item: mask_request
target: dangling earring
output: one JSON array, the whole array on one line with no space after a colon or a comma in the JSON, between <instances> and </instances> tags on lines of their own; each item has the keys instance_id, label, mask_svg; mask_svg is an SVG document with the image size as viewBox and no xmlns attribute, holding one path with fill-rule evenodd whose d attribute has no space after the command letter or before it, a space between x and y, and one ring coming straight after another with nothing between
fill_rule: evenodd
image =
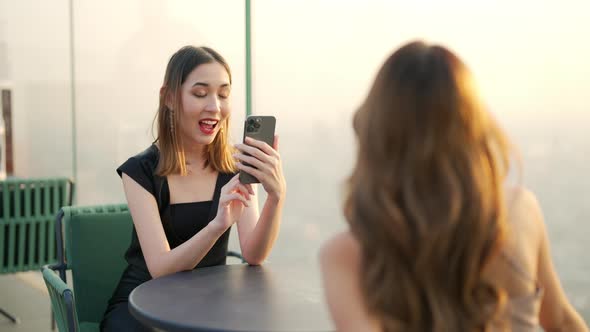
<instances>
[{"instance_id":1,"label":"dangling earring","mask_svg":"<svg viewBox=\"0 0 590 332\"><path fill-rule=\"evenodd\" d=\"M170 130L171 134L174 134L174 121L173 110L169 109L169 114Z\"/></svg>"}]
</instances>

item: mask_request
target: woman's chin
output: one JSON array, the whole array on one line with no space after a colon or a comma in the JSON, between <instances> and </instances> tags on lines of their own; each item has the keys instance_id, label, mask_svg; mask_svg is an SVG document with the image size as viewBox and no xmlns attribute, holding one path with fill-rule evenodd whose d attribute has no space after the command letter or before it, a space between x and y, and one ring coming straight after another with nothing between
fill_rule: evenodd
<instances>
[{"instance_id":1,"label":"woman's chin","mask_svg":"<svg viewBox=\"0 0 590 332\"><path fill-rule=\"evenodd\" d=\"M193 133L189 136L185 136L182 141L189 142L193 145L208 145L212 143L215 139L215 138L218 133L216 130L215 132L211 134L207 134L199 132Z\"/></svg>"},{"instance_id":2,"label":"woman's chin","mask_svg":"<svg viewBox=\"0 0 590 332\"><path fill-rule=\"evenodd\" d=\"M197 137L193 138L193 141L198 144L204 145L208 145L212 143L213 143L214 139L215 139L215 135L200 135Z\"/></svg>"}]
</instances>

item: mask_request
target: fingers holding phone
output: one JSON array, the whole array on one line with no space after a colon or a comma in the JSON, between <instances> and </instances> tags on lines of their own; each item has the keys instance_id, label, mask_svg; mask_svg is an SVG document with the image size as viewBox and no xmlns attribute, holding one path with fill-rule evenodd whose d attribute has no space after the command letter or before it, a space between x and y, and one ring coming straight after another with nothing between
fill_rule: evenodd
<instances>
[{"instance_id":1,"label":"fingers holding phone","mask_svg":"<svg viewBox=\"0 0 590 332\"><path fill-rule=\"evenodd\" d=\"M270 116L251 116L245 121L244 136L244 143L235 145L239 152L233 156L239 160L237 165L240 172L239 178L241 183L245 184L254 183L261 183L269 196L277 200L283 198L285 193L286 185L282 169L281 157L278 151L278 136L273 135L276 121L274 117Z\"/></svg>"},{"instance_id":2,"label":"fingers holding phone","mask_svg":"<svg viewBox=\"0 0 590 332\"><path fill-rule=\"evenodd\" d=\"M261 183L268 195L275 199L280 199L284 196L286 186L282 168L281 158L279 152L270 147L267 143L250 138L245 138L245 144L236 144L236 148L241 152L234 155L239 161L237 165L241 172L245 173L257 179L258 182Z\"/></svg>"}]
</instances>

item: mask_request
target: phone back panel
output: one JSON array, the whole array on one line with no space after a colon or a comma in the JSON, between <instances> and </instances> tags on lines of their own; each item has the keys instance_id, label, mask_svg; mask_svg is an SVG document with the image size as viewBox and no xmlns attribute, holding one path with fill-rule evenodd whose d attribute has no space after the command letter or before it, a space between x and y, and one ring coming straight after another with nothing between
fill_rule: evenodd
<instances>
[{"instance_id":1,"label":"phone back panel","mask_svg":"<svg viewBox=\"0 0 590 332\"><path fill-rule=\"evenodd\" d=\"M250 116L245 120L244 129L244 137L242 138L248 137L265 142L272 147L274 142L274 138L276 122L276 118L273 116ZM247 173L240 171L239 179L241 183L247 184L250 183L260 183L260 181L255 177ZM251 166L247 162L246 165Z\"/></svg>"}]
</instances>

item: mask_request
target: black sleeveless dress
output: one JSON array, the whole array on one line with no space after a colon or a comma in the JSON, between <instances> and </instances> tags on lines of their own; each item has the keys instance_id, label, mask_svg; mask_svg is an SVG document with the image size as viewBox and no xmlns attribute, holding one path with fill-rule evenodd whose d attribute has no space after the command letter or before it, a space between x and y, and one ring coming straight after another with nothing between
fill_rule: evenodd
<instances>
[{"instance_id":1,"label":"black sleeveless dress","mask_svg":"<svg viewBox=\"0 0 590 332\"><path fill-rule=\"evenodd\" d=\"M159 149L153 144L147 149L138 155L130 158L117 169L119 176L125 173L155 197L165 233L171 249L176 247L183 243L205 227L216 215L220 193L220 189L236 174L218 173L212 201L170 204L169 200L170 194L166 178L155 175L155 171L159 158ZM140 324L128 311L128 298L132 290L139 285L151 279L134 226L132 233L131 243L125 254L125 258L128 264L109 302L100 327L100 331L150 331L150 329ZM222 265L226 263L230 230L229 228L216 242L210 250L195 268L210 266Z\"/></svg>"}]
</instances>

